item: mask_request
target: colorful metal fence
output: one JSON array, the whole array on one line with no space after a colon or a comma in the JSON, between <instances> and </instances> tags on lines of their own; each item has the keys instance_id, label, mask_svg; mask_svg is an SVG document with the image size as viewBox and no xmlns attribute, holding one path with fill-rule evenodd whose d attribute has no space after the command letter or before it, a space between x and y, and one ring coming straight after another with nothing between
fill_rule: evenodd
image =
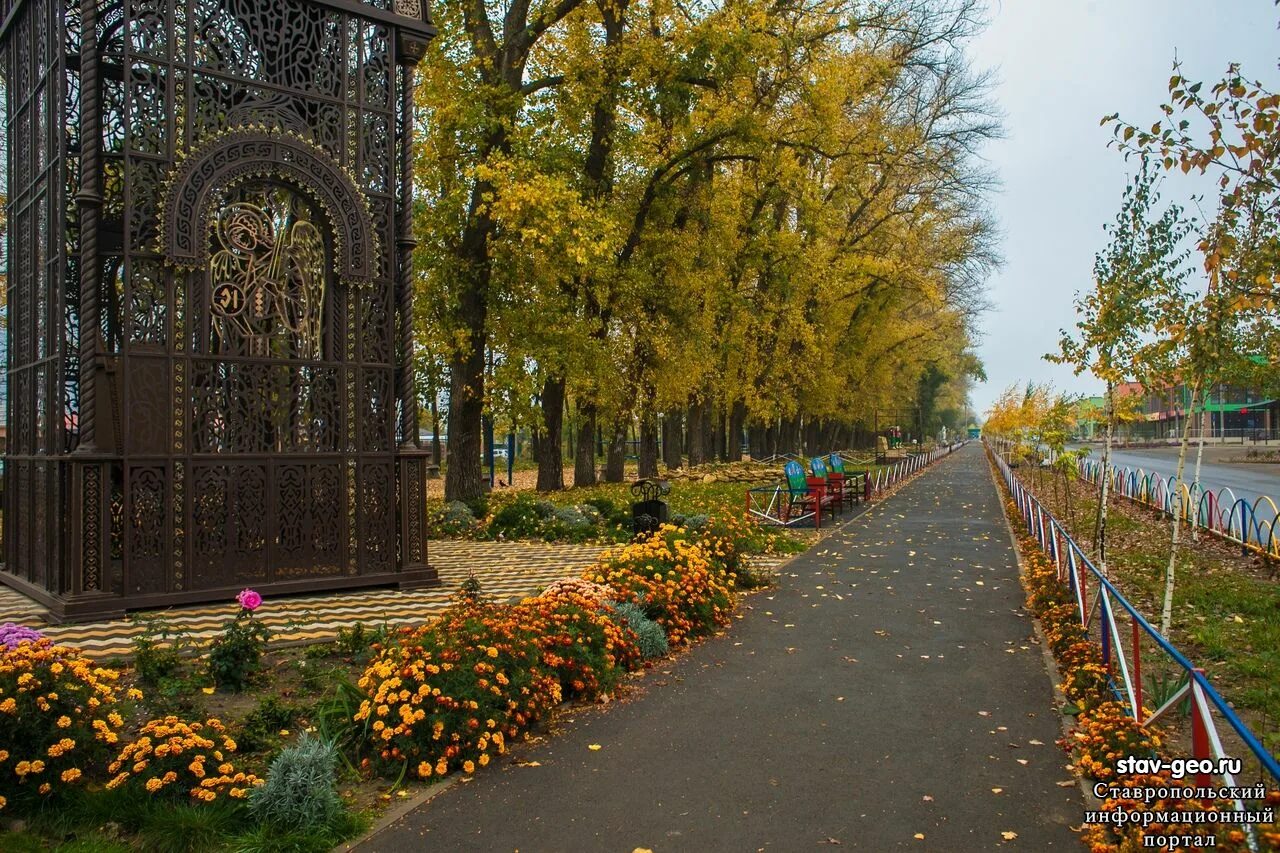
<instances>
[{"instance_id":1,"label":"colorful metal fence","mask_svg":"<svg viewBox=\"0 0 1280 853\"><path fill-rule=\"evenodd\" d=\"M1003 479L1014 500L1027 533L1034 537L1042 551L1054 561L1060 581L1069 585L1082 626L1097 629L1113 690L1139 724L1153 723L1190 698L1193 759L1226 759L1217 722L1226 722L1273 780L1280 781L1280 765L1197 667L1150 624L1091 561L1052 514L1023 485L1003 459L993 454ZM1142 655L1145 641L1147 648L1164 655L1185 673L1185 684L1150 714L1143 707ZM1229 786L1237 786L1232 773L1215 773ZM1122 632L1116 617L1128 614L1128 632Z\"/></svg>"},{"instance_id":2,"label":"colorful metal fence","mask_svg":"<svg viewBox=\"0 0 1280 853\"><path fill-rule=\"evenodd\" d=\"M1183 521L1254 551L1280 558L1280 532L1276 528L1280 511L1271 497L1263 495L1252 501L1237 497L1231 488L1206 489L1200 484L1178 483L1176 477L1115 465L1109 467L1110 490L1113 494L1160 511L1171 518L1176 511ZM1079 462L1079 471L1082 479L1100 488L1104 474L1101 460L1085 458Z\"/></svg>"}]
</instances>

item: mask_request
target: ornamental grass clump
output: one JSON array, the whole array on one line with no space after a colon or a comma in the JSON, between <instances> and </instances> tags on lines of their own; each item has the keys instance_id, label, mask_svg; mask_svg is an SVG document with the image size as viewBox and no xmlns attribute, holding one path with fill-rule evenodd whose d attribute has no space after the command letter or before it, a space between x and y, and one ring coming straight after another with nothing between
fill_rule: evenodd
<instances>
[{"instance_id":1,"label":"ornamental grass clump","mask_svg":"<svg viewBox=\"0 0 1280 853\"><path fill-rule=\"evenodd\" d=\"M647 660L663 657L669 653L669 645L665 631L662 626L649 618L641 606L630 601L608 603L612 619L624 625L635 633L638 647L643 658Z\"/></svg>"},{"instance_id":2,"label":"ornamental grass clump","mask_svg":"<svg viewBox=\"0 0 1280 853\"><path fill-rule=\"evenodd\" d=\"M677 527L663 525L655 534L614 551L606 552L597 565L586 570L583 577L613 588L615 600L639 603L650 617L665 629L669 644L679 647L695 637L705 636L729 623L734 605L734 575L713 563L704 549Z\"/></svg>"},{"instance_id":3,"label":"ornamental grass clump","mask_svg":"<svg viewBox=\"0 0 1280 853\"><path fill-rule=\"evenodd\" d=\"M0 649L0 810L10 802L32 801L57 795L64 786L81 784L101 768L112 752L124 723L118 671L95 665L75 649L56 645L44 638ZM131 689L126 697L138 699L141 694Z\"/></svg>"},{"instance_id":4,"label":"ornamental grass clump","mask_svg":"<svg viewBox=\"0 0 1280 853\"><path fill-rule=\"evenodd\" d=\"M469 774L505 751L507 742L561 701L561 688L555 673L545 668L536 631L518 621L516 608L464 598L437 619L419 628L403 629L389 646L379 651L357 684L365 696L353 720L366 725L376 753L362 766L396 776L406 768L422 779L441 777L458 768Z\"/></svg>"},{"instance_id":5,"label":"ornamental grass clump","mask_svg":"<svg viewBox=\"0 0 1280 853\"><path fill-rule=\"evenodd\" d=\"M598 600L566 588L526 599L515 607L515 619L534 632L542 655L542 664L547 671L554 672L560 683L563 697L597 698L611 693L624 673L639 668L643 660L635 632L620 622L614 621Z\"/></svg>"},{"instance_id":6,"label":"ornamental grass clump","mask_svg":"<svg viewBox=\"0 0 1280 853\"><path fill-rule=\"evenodd\" d=\"M330 742L304 735L299 742L283 750L271 763L265 783L253 789L249 795L249 807L255 819L273 828L296 830L330 826L344 810L342 801L335 789L336 751Z\"/></svg>"},{"instance_id":7,"label":"ornamental grass clump","mask_svg":"<svg viewBox=\"0 0 1280 853\"><path fill-rule=\"evenodd\" d=\"M182 720L174 715L146 722L134 740L125 746L107 769L112 776L106 785L108 790L127 785L157 796L185 797L200 802L215 802L223 793L233 799L244 799L251 788L262 783L256 776L237 771L231 759L238 746L218 719L209 719L203 722Z\"/></svg>"}]
</instances>

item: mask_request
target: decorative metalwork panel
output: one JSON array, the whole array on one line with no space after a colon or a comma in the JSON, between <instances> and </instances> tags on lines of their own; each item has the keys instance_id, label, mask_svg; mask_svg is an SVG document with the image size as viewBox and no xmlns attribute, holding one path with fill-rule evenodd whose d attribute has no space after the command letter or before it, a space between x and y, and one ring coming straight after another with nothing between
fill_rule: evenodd
<instances>
[{"instance_id":1,"label":"decorative metalwork panel","mask_svg":"<svg viewBox=\"0 0 1280 853\"><path fill-rule=\"evenodd\" d=\"M401 459L416 439L408 330L411 178L412 74L431 32L426 0L103 0L93 3L0 0L9 184L8 328L5 574L88 611L218 594L247 583L315 585L365 576L381 580L425 559L419 466Z\"/></svg>"},{"instance_id":2,"label":"decorative metalwork panel","mask_svg":"<svg viewBox=\"0 0 1280 853\"><path fill-rule=\"evenodd\" d=\"M301 195L281 186L266 186L253 192L250 200L229 202L219 209L212 224L215 247L210 263L209 307L212 319L210 351L221 354L269 358L321 359L323 352L323 323L327 273L325 240L313 217L313 211Z\"/></svg>"}]
</instances>

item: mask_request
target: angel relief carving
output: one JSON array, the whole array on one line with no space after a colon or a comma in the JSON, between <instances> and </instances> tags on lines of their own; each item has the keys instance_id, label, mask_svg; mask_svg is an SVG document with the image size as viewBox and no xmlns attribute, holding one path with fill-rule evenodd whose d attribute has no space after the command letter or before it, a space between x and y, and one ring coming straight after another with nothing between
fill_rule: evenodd
<instances>
[{"instance_id":1,"label":"angel relief carving","mask_svg":"<svg viewBox=\"0 0 1280 853\"><path fill-rule=\"evenodd\" d=\"M210 349L214 354L311 360L324 359L324 323L326 296L327 246L318 213L303 195L280 185L258 185L235 192L211 220L213 248L209 266Z\"/></svg>"}]
</instances>

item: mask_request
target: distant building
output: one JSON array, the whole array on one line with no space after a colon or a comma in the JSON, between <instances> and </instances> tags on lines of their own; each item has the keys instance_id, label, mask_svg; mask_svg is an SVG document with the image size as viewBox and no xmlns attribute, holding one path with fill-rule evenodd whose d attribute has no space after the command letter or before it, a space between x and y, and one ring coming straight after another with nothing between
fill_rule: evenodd
<instances>
[{"instance_id":1,"label":"distant building","mask_svg":"<svg viewBox=\"0 0 1280 853\"><path fill-rule=\"evenodd\" d=\"M1118 396L1138 394L1142 397L1139 420L1120 425L1118 434L1133 439L1163 440L1180 438L1189 417L1191 437L1198 437L1203 433L1207 439L1264 439L1277 436L1280 431L1280 400L1268 397L1255 390L1223 384L1210 389L1201 405L1192 406L1192 388L1182 381L1160 388L1132 382L1116 386Z\"/></svg>"}]
</instances>

